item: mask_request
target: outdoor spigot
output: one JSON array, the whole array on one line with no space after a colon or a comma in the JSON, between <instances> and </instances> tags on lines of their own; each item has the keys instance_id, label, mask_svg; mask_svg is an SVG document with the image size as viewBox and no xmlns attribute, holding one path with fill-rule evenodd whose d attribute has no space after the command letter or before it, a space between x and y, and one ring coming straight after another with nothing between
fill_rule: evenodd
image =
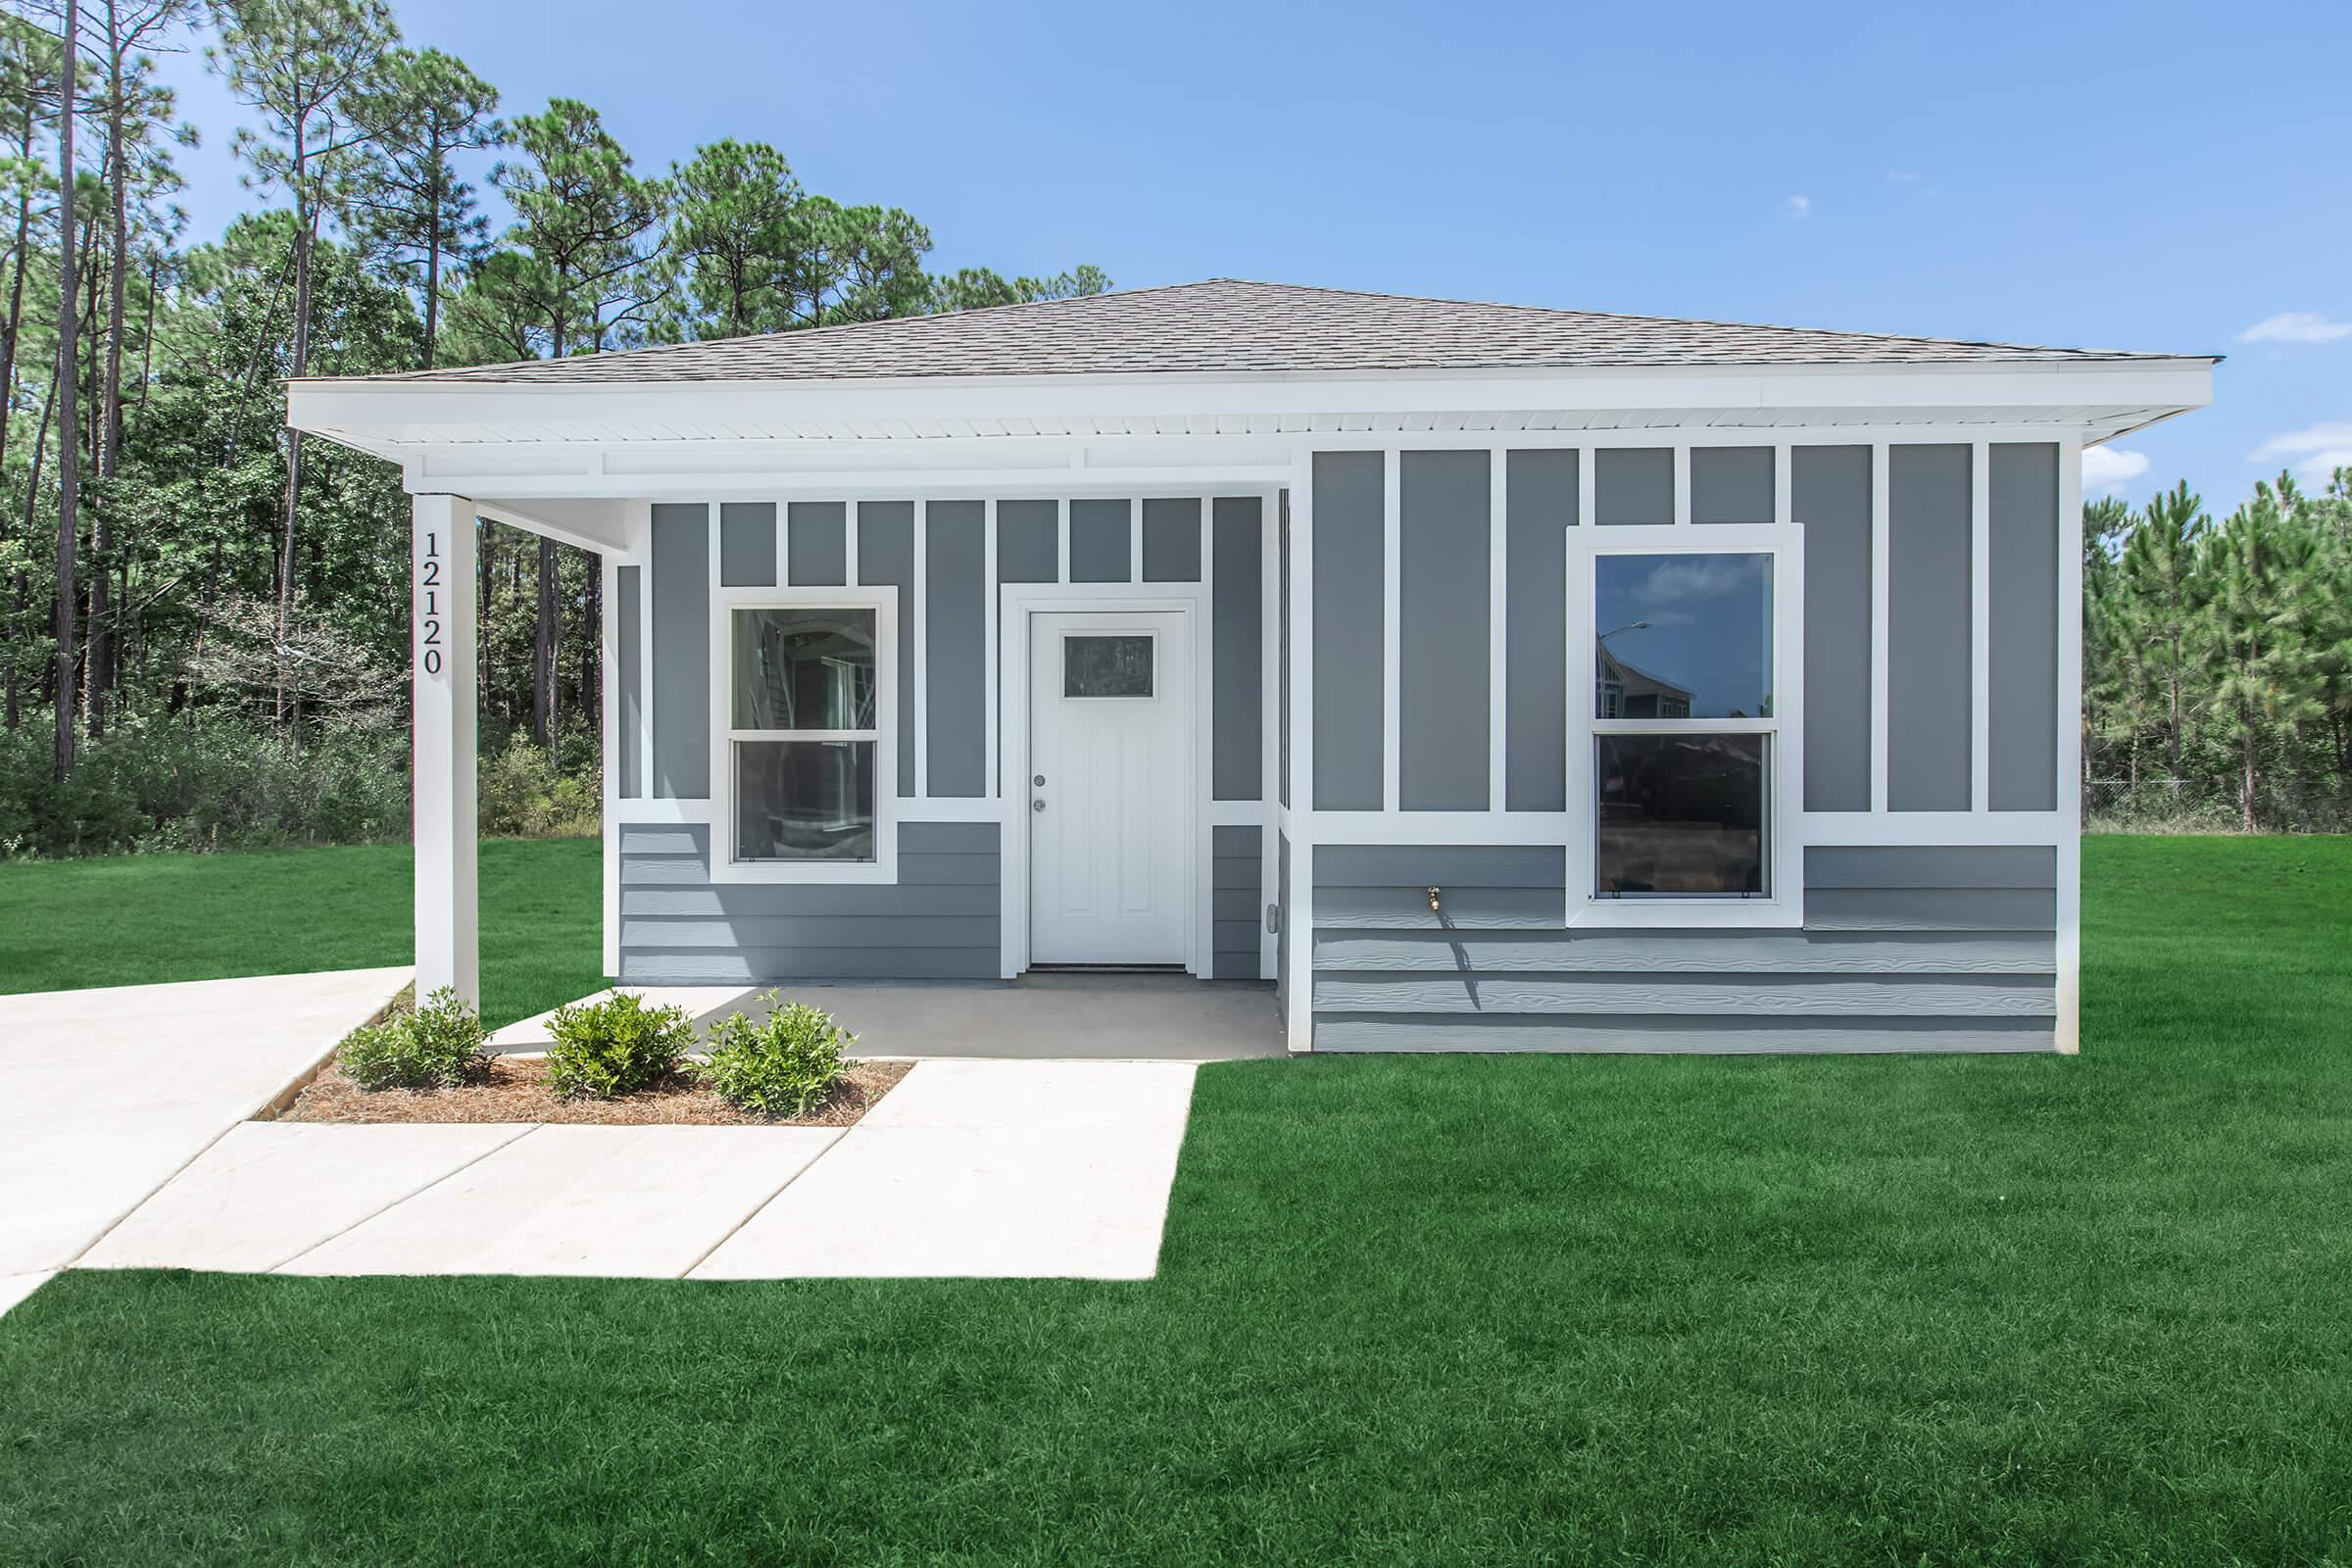
<instances>
[{"instance_id":1,"label":"outdoor spigot","mask_svg":"<svg viewBox=\"0 0 2352 1568\"><path fill-rule=\"evenodd\" d=\"M1441 912L1441 889L1436 886L1431 886L1425 889L1428 898L1430 910L1434 913Z\"/></svg>"}]
</instances>

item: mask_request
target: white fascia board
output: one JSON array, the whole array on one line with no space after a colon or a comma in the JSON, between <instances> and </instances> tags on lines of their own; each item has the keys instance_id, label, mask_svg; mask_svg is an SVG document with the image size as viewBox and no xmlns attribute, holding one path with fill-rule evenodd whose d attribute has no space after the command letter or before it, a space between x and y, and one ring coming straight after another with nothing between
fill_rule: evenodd
<instances>
[{"instance_id":1,"label":"white fascia board","mask_svg":"<svg viewBox=\"0 0 2352 1568\"><path fill-rule=\"evenodd\" d=\"M796 422L1265 416L1410 416L1504 411L1674 410L1770 411L1821 408L1881 410L2112 406L2191 409L2210 403L2212 361L2199 359L1914 367L1702 368L1440 375L1423 372L1349 376L941 378L791 382L705 382L554 386L347 381L297 382L288 386L289 424L369 450L424 444L452 426L513 432L509 439L532 440L559 426L692 425L705 419L735 428Z\"/></svg>"}]
</instances>

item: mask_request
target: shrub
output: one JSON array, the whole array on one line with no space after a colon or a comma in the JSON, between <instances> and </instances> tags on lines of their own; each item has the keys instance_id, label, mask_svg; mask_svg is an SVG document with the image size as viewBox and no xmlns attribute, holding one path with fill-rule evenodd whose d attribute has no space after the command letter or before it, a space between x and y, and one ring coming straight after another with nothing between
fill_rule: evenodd
<instances>
[{"instance_id":1,"label":"shrub","mask_svg":"<svg viewBox=\"0 0 2352 1568\"><path fill-rule=\"evenodd\" d=\"M617 991L601 1002L568 1004L557 1010L552 1021L552 1042L544 1057L549 1088L564 1097L609 1098L633 1093L674 1074L694 1042L692 1023L684 1008L673 1005L648 1006L641 995Z\"/></svg>"},{"instance_id":2,"label":"shrub","mask_svg":"<svg viewBox=\"0 0 2352 1568\"><path fill-rule=\"evenodd\" d=\"M595 835L600 829L601 791L595 759L578 757L576 742L566 742L562 760L554 749L534 745L525 731L516 731L504 746L486 750L479 766L478 808L480 831L487 836L540 838Z\"/></svg>"},{"instance_id":3,"label":"shrub","mask_svg":"<svg viewBox=\"0 0 2352 1568\"><path fill-rule=\"evenodd\" d=\"M823 1103L846 1069L842 1051L857 1038L841 1030L829 1013L800 1003L779 1006L779 993L770 990L760 998L770 1010L757 1022L739 1010L721 1021L712 1033L707 1061L697 1070L702 1081L720 1096L741 1106L772 1115L806 1116Z\"/></svg>"},{"instance_id":4,"label":"shrub","mask_svg":"<svg viewBox=\"0 0 2352 1568\"><path fill-rule=\"evenodd\" d=\"M475 1081L486 1071L491 1058L476 1008L446 986L428 995L424 1006L356 1030L341 1045L340 1061L345 1074L366 1090L446 1088Z\"/></svg>"}]
</instances>

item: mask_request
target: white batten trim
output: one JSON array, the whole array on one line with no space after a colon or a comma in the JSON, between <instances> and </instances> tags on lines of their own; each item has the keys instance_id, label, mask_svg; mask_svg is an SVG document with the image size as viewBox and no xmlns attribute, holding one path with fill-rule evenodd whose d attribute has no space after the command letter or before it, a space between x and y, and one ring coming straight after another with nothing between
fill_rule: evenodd
<instances>
[{"instance_id":1,"label":"white batten trim","mask_svg":"<svg viewBox=\"0 0 2352 1568\"><path fill-rule=\"evenodd\" d=\"M656 641L654 622L654 570L652 549L652 502L643 501L632 504L627 514L631 537L639 543L639 675L638 796L649 799L654 795L656 772L654 754L654 649Z\"/></svg>"},{"instance_id":2,"label":"white batten trim","mask_svg":"<svg viewBox=\"0 0 2352 1568\"><path fill-rule=\"evenodd\" d=\"M991 497L984 501L984 635L986 639L984 690L986 705L984 746L984 770L987 776L986 793L993 795L998 787L1000 725L1003 703L998 636L999 595L995 590L999 579L999 499Z\"/></svg>"},{"instance_id":3,"label":"white batten trim","mask_svg":"<svg viewBox=\"0 0 2352 1568\"><path fill-rule=\"evenodd\" d=\"M853 499L844 503L845 582L850 586L855 587L861 585L859 557L858 503Z\"/></svg>"},{"instance_id":4,"label":"white batten trim","mask_svg":"<svg viewBox=\"0 0 2352 1568\"><path fill-rule=\"evenodd\" d=\"M1889 443L1882 438L1872 443L1871 603L1871 682L1870 693L1871 769L1870 799L1873 811L1884 812L1888 808L1889 625L1890 571Z\"/></svg>"},{"instance_id":5,"label":"white batten trim","mask_svg":"<svg viewBox=\"0 0 2352 1568\"><path fill-rule=\"evenodd\" d=\"M1673 449L1673 523L1678 526L1690 526L1692 519L1692 501L1690 475L1691 466L1691 446L1688 442L1676 444Z\"/></svg>"},{"instance_id":6,"label":"white batten trim","mask_svg":"<svg viewBox=\"0 0 2352 1568\"><path fill-rule=\"evenodd\" d=\"M1144 581L1143 568L1144 538L1142 498L1129 497L1129 536L1130 575L1128 580L1132 585Z\"/></svg>"},{"instance_id":7,"label":"white batten trim","mask_svg":"<svg viewBox=\"0 0 2352 1568\"><path fill-rule=\"evenodd\" d=\"M1885 813L1822 811L1800 813L1798 829L1805 844L1817 847L2029 846L2056 844L2067 830L2058 812L2016 812L1924 811Z\"/></svg>"},{"instance_id":8,"label":"white batten trim","mask_svg":"<svg viewBox=\"0 0 2352 1568\"><path fill-rule=\"evenodd\" d=\"M789 538L791 503L784 501L773 502L775 522L774 529L774 546L776 558L772 582L780 586L791 586Z\"/></svg>"},{"instance_id":9,"label":"white batten trim","mask_svg":"<svg viewBox=\"0 0 2352 1568\"><path fill-rule=\"evenodd\" d=\"M477 545L474 505L461 496L419 494L412 502L412 613L415 983L419 1000L446 986L467 1002L479 1004L477 755L476 726Z\"/></svg>"},{"instance_id":10,"label":"white batten trim","mask_svg":"<svg viewBox=\"0 0 2352 1568\"><path fill-rule=\"evenodd\" d=\"M2069 435L2059 446L2059 681L2056 802L2058 808L2056 923L2057 927L2056 1046L2059 1052L2074 1054L2081 1050L2081 820L2082 816L2081 735L2082 643L2082 475L2079 438Z\"/></svg>"},{"instance_id":11,"label":"white batten trim","mask_svg":"<svg viewBox=\"0 0 2352 1568\"><path fill-rule=\"evenodd\" d=\"M1260 896L1255 916L1259 937L1259 970L1261 979L1272 980L1276 968L1278 936L1264 917L1264 908L1276 903L1279 884L1277 827L1272 818L1279 809L1281 615L1278 541L1282 494L1277 490L1265 493L1261 499L1259 539L1260 659L1260 800L1256 804L1260 811Z\"/></svg>"},{"instance_id":12,"label":"white batten trim","mask_svg":"<svg viewBox=\"0 0 2352 1568\"><path fill-rule=\"evenodd\" d=\"M619 657L618 615L613 609L618 599L619 564L614 554L602 556L600 604L605 607L599 629L599 735L602 741L603 817L600 829L603 866L602 940L602 974L610 978L618 974L620 946L619 890L619 833L612 811L619 800L621 782L615 761L619 683L614 674Z\"/></svg>"},{"instance_id":13,"label":"white batten trim","mask_svg":"<svg viewBox=\"0 0 2352 1568\"><path fill-rule=\"evenodd\" d=\"M1383 710L1382 783L1384 809L1394 812L1399 808L1401 760L1400 710L1401 706L1400 454L1394 446L1383 449Z\"/></svg>"},{"instance_id":14,"label":"white batten trim","mask_svg":"<svg viewBox=\"0 0 2352 1568\"><path fill-rule=\"evenodd\" d=\"M1971 808L1981 812L1989 810L1989 743L1991 701L1989 687L1990 591L1989 446L1982 441L1971 444L1971 555L1970 577L1971 632Z\"/></svg>"},{"instance_id":15,"label":"white batten trim","mask_svg":"<svg viewBox=\"0 0 2352 1568\"><path fill-rule=\"evenodd\" d=\"M611 820L616 823L647 825L666 825L708 823L713 820L713 803L707 799L659 798L622 801L613 804Z\"/></svg>"},{"instance_id":16,"label":"white batten trim","mask_svg":"<svg viewBox=\"0 0 2352 1568\"><path fill-rule=\"evenodd\" d=\"M1056 547L1057 553L1056 583L1067 584L1071 579L1071 512L1070 497L1065 494L1056 498Z\"/></svg>"},{"instance_id":17,"label":"white batten trim","mask_svg":"<svg viewBox=\"0 0 2352 1568\"><path fill-rule=\"evenodd\" d=\"M1490 628L1489 789L1490 809L1499 811L1505 808L1507 752L1507 636L1508 532L1506 522L1507 497L1507 448L1497 447L1489 451L1490 564L1489 604Z\"/></svg>"},{"instance_id":18,"label":"white batten trim","mask_svg":"<svg viewBox=\"0 0 2352 1568\"><path fill-rule=\"evenodd\" d=\"M1294 1054L1312 1051L1312 982L1311 932L1314 915L1311 859L1314 834L1304 821L1315 796L1315 760L1312 743L1311 701L1315 639L1311 586L1314 568L1312 445L1302 442L1295 449L1291 492L1289 618L1291 622L1290 778L1288 895L1281 916L1284 953L1286 1047Z\"/></svg>"},{"instance_id":19,"label":"white batten trim","mask_svg":"<svg viewBox=\"0 0 2352 1568\"><path fill-rule=\"evenodd\" d=\"M929 662L927 655L927 499L917 499L914 504L911 580L904 609L914 616L912 637L915 676L913 683L913 746L915 792L918 798L929 797L927 700Z\"/></svg>"},{"instance_id":20,"label":"white batten trim","mask_svg":"<svg viewBox=\"0 0 2352 1568\"><path fill-rule=\"evenodd\" d=\"M998 823L1003 815L998 801L989 797L944 797L927 799L900 798L896 804L895 813L899 822L979 822Z\"/></svg>"},{"instance_id":21,"label":"white batten trim","mask_svg":"<svg viewBox=\"0 0 2352 1568\"><path fill-rule=\"evenodd\" d=\"M1265 822L1267 814L1262 801L1213 800L1206 804L1204 815L1208 825L1218 827L1259 826Z\"/></svg>"}]
</instances>

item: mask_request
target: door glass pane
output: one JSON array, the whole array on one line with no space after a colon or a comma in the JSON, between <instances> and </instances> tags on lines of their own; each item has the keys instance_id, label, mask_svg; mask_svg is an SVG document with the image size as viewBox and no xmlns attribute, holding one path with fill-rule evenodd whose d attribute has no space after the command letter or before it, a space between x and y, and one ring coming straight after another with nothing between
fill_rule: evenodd
<instances>
[{"instance_id":1,"label":"door glass pane","mask_svg":"<svg viewBox=\"0 0 2352 1568\"><path fill-rule=\"evenodd\" d=\"M1603 719L1772 717L1772 557L1766 553L1651 554L1594 556L1595 716Z\"/></svg>"},{"instance_id":2,"label":"door glass pane","mask_svg":"<svg viewBox=\"0 0 2352 1568\"><path fill-rule=\"evenodd\" d=\"M1768 737L1760 734L1613 734L1596 737L1598 821L1595 890L1598 895L1766 895L1765 765Z\"/></svg>"},{"instance_id":3,"label":"door glass pane","mask_svg":"<svg viewBox=\"0 0 2352 1568\"><path fill-rule=\"evenodd\" d=\"M875 860L875 741L797 741L793 742L739 742L736 746L736 859L741 860Z\"/></svg>"},{"instance_id":4,"label":"door glass pane","mask_svg":"<svg viewBox=\"0 0 2352 1568\"><path fill-rule=\"evenodd\" d=\"M876 728L874 630L875 612L867 608L773 608L733 611L732 728L741 729L865 730Z\"/></svg>"},{"instance_id":5,"label":"door glass pane","mask_svg":"<svg viewBox=\"0 0 2352 1568\"><path fill-rule=\"evenodd\" d=\"M1148 635L1073 635L1063 637L1064 696L1068 698L1149 697L1152 695L1153 639Z\"/></svg>"}]
</instances>

